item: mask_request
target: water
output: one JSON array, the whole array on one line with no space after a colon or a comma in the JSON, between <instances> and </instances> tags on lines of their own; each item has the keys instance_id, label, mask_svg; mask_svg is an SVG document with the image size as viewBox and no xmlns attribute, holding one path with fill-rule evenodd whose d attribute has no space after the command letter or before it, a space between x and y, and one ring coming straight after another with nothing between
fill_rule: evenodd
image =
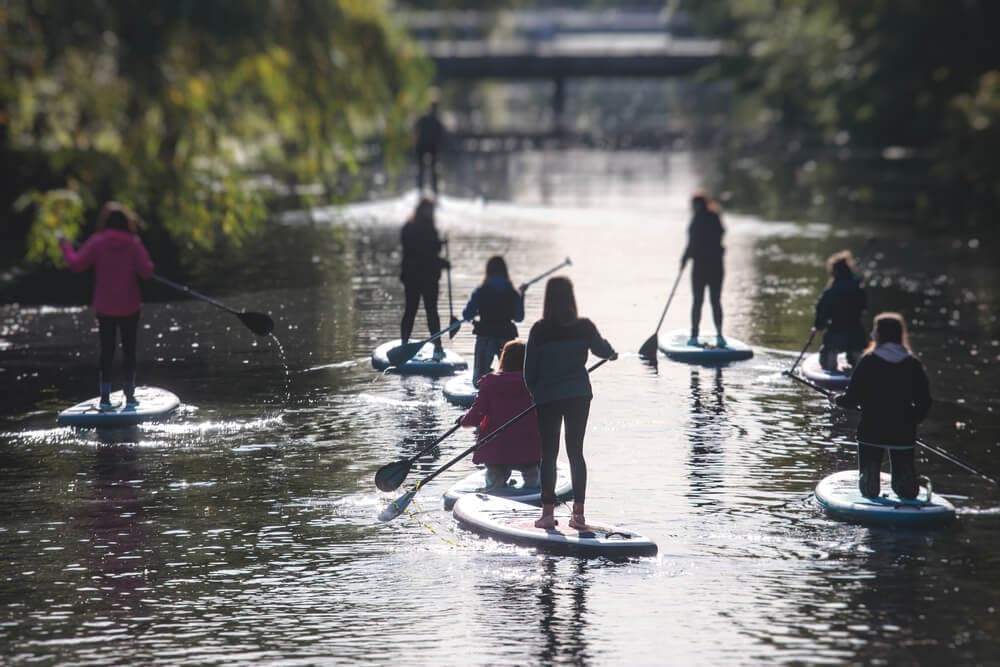
<instances>
[{"instance_id":1,"label":"water","mask_svg":"<svg viewBox=\"0 0 1000 667\"><path fill-rule=\"evenodd\" d=\"M412 197L317 213L313 225L290 220L260 252L270 252L266 271L212 276L225 302L274 315L278 341L256 338L232 316L196 301L146 305L142 319L139 368L144 381L174 390L186 404L176 420L109 435L54 427L55 411L94 393L92 315L82 308L4 308L0 313L0 372L7 406L0 417L0 637L5 663L65 664L458 664L981 663L996 659L1000 601L997 487L923 451L918 465L959 508L958 525L932 532L876 529L838 523L820 513L808 497L819 478L853 465L851 418L782 377L807 337L812 305L823 283L821 259L843 246L855 249L869 278L872 309L898 308L914 320L913 344L928 366L936 403L923 438L995 475L1000 391L992 380L1000 352L995 248L961 237L922 239L904 230L779 222L727 214L726 332L757 347L755 359L715 370L662 361L655 372L634 355L653 330L677 270L688 218L686 196L697 184L687 158L597 154L511 156L512 202L445 198L438 226L452 238L454 301L458 311L492 253L505 253L516 283L570 257L581 310L623 354L594 372L595 397L585 450L591 470L587 513L641 532L660 543L659 557L624 563L542 556L461 532L440 506L441 492L472 468L466 460L422 489L407 515L383 524L375 516L394 495L376 492L372 474L383 464L412 454L449 428L460 411L441 397L444 380L379 375L367 360L375 344L397 336L402 295L398 279L398 226L412 205ZM416 481L472 442L464 430L416 463L408 480ZM690 300L685 279L662 330L686 327ZM470 359L474 340L465 326L450 345ZM528 323L540 315L542 288L528 292Z\"/></svg>"}]
</instances>

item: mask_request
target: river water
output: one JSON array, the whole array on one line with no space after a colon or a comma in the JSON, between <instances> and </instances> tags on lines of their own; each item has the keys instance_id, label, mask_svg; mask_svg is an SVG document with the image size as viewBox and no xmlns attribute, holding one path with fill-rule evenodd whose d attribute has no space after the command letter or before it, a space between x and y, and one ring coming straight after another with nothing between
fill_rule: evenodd
<instances>
[{"instance_id":1,"label":"river water","mask_svg":"<svg viewBox=\"0 0 1000 667\"><path fill-rule=\"evenodd\" d=\"M240 270L203 269L205 280L225 302L274 314L277 340L256 338L233 317L198 301L146 304L140 339L140 380L174 390L185 404L174 420L115 434L56 428L55 412L94 393L93 317L88 309L4 306L0 314L0 376L5 396L0 425L0 661L12 664L568 664L607 665L807 663L901 664L990 663L998 654L1000 496L995 486L921 450L918 466L960 510L954 526L930 531L878 529L840 523L823 515L808 496L822 476L854 465L851 418L782 376L809 335L811 308L824 282L822 261L830 252L850 247L859 255L873 310L900 309L913 323L912 343L928 368L936 403L922 437L991 474L997 473L1000 268L991 241L958 236L922 238L905 229L727 216L726 334L754 345L755 358L715 370L662 360L656 372L634 354L652 332L678 267L688 219L687 197L699 180L687 155L564 153L512 154L503 178L510 199L444 197L437 224L451 238L455 308L460 309L490 254L506 255L515 284L571 256L579 305L623 355L593 373L595 395L586 445L590 474L588 514L641 532L659 542L659 556L621 563L539 555L467 534L441 508L440 494L473 466L466 460L421 490L409 514L383 524L375 516L394 495L377 493L371 480L378 466L412 453L448 428L460 411L441 397L442 380L379 375L367 359L376 344L397 336L402 295L398 279L398 228L415 201L412 195L289 218ZM469 445L471 433L463 430L414 467L411 483ZM690 298L686 279L667 316L663 331L687 327ZM542 285L529 290L523 335L541 312ZM450 345L470 359L474 340L465 326Z\"/></svg>"}]
</instances>

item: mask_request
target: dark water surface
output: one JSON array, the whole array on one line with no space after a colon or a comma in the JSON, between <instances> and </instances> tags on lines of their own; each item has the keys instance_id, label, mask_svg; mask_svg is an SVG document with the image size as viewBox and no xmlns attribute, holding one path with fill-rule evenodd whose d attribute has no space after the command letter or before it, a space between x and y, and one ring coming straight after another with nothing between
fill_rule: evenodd
<instances>
[{"instance_id":1,"label":"dark water surface","mask_svg":"<svg viewBox=\"0 0 1000 667\"><path fill-rule=\"evenodd\" d=\"M267 268L212 276L228 302L275 315L277 340L256 339L231 316L195 301L147 305L141 318L140 369L142 382L171 388L185 408L173 421L108 435L55 427L55 412L94 393L95 337L89 309L4 306L0 313L0 372L5 408L0 420L0 661L12 664L506 664L991 663L998 654L1000 494L995 486L922 451L919 467L960 510L955 526L932 531L875 529L834 522L816 509L808 494L824 475L853 466L852 419L781 376L805 341L826 255L845 246L860 254L874 310L900 309L914 322L913 344L928 368L937 402L922 436L992 474L997 474L1000 267L988 242L963 237L922 239L903 229L767 221L727 215L726 333L754 345L756 358L716 370L663 361L655 373L633 354L653 330L679 263L688 216L687 195L698 183L685 157L566 153L514 155L508 169L515 202L445 198L438 226L451 237L456 310L479 280L487 256L504 253L517 283L571 256L580 307L623 354L594 373L595 397L586 447L589 465L588 514L640 531L660 543L660 556L624 563L541 556L459 531L440 505L441 492L473 466L466 460L418 494L413 514L384 525L375 516L390 497L375 491L371 476L380 465L413 452L448 428L460 411L441 398L443 380L381 376L370 369L368 354L379 342L397 337L402 295L398 279L398 227L414 201L408 198L315 213L313 224L292 220L258 253ZM412 482L470 444L469 431L454 435L410 473ZM690 300L685 279L663 329L686 327ZM470 359L474 339L465 327L450 345ZM528 293L528 322L541 314L541 284Z\"/></svg>"}]
</instances>

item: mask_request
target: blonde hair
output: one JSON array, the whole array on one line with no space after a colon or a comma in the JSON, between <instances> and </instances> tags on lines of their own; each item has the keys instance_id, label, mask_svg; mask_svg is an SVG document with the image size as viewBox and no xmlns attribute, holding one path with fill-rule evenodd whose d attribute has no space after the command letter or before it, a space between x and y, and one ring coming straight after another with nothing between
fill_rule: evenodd
<instances>
[{"instance_id":1,"label":"blonde hair","mask_svg":"<svg viewBox=\"0 0 1000 667\"><path fill-rule=\"evenodd\" d=\"M525 341L519 339L515 339L508 342L503 346L500 357L500 366L502 371L516 371L523 370L526 347Z\"/></svg>"}]
</instances>

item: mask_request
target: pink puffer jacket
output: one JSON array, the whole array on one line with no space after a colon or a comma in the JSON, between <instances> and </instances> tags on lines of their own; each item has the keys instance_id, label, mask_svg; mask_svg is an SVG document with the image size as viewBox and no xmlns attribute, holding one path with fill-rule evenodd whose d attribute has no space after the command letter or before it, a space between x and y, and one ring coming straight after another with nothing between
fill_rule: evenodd
<instances>
[{"instance_id":1,"label":"pink puffer jacket","mask_svg":"<svg viewBox=\"0 0 1000 667\"><path fill-rule=\"evenodd\" d=\"M524 383L523 372L492 372L481 379L478 394L473 404L462 420L462 425L469 427L478 426L481 437L487 435L532 404L531 397ZM473 462L479 464L495 464L516 465L538 463L541 458L541 444L536 414L532 412L475 451Z\"/></svg>"},{"instance_id":2,"label":"pink puffer jacket","mask_svg":"<svg viewBox=\"0 0 1000 667\"><path fill-rule=\"evenodd\" d=\"M117 317L132 315L142 307L140 286L137 277L147 279L152 276L154 265L139 237L129 232L115 229L107 229L91 236L79 250L75 250L69 242L64 240L60 243L62 251L70 270L80 272L93 267L95 271L93 306L99 315Z\"/></svg>"}]
</instances>

